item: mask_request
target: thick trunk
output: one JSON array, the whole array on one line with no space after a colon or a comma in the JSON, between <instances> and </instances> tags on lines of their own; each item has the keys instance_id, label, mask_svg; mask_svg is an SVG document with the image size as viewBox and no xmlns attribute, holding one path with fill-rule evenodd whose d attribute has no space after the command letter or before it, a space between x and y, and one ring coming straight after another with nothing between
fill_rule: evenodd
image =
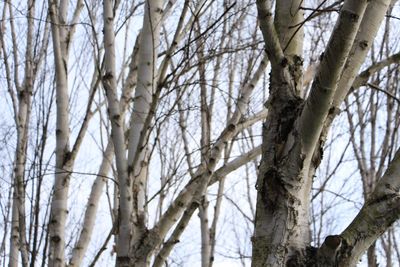
<instances>
[{"instance_id":1,"label":"thick trunk","mask_svg":"<svg viewBox=\"0 0 400 267\"><path fill-rule=\"evenodd\" d=\"M317 256L313 255L310 245L309 215L310 195L313 175L321 160L323 139L321 140L324 123L328 115L337 84L349 53L367 5L367 1L347 1L343 7L334 31L327 47L318 72L313 84L309 97L305 100L298 98L302 86L301 59L298 55L285 61L286 51L285 39L283 30L277 33L272 23L272 8L269 1L257 1L258 14L267 52L271 59L270 97L266 104L269 112L263 128L263 147L262 156L257 183L257 207L253 240L253 247L252 266L313 266ZM318 258L322 266L329 266L331 253L327 253L332 247L336 248L337 238L333 237L328 240L328 246L321 248ZM283 7L278 5L276 12L283 14ZM296 3L296 1L281 1L282 6L285 2ZM275 24L279 26L279 15Z\"/></svg>"},{"instance_id":2,"label":"thick trunk","mask_svg":"<svg viewBox=\"0 0 400 267\"><path fill-rule=\"evenodd\" d=\"M287 141L294 122L297 117L302 106L302 101L298 100L279 104L275 100L276 106L269 106L269 115L263 127L263 155L259 171L259 179L257 183L257 209L255 221L255 232L253 238L253 257L252 266L283 266L291 262L296 262L303 255L310 241L310 236L308 220L309 204L310 206L309 195L311 185L308 175L308 167L311 162L306 162L301 153L301 140L292 136L292 144L287 150L283 147Z\"/></svg>"}]
</instances>

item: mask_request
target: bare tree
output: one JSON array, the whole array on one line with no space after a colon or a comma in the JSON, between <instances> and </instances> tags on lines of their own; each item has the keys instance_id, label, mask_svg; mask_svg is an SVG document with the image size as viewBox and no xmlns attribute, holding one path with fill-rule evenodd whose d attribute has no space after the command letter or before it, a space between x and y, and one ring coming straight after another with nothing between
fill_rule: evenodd
<instances>
[{"instance_id":1,"label":"bare tree","mask_svg":"<svg viewBox=\"0 0 400 267\"><path fill-rule=\"evenodd\" d=\"M222 1L128 1L66 0L41 2L28 0L2 3L0 53L3 64L0 68L7 93L5 105L11 110L3 120L15 119L12 130L0 128L1 141L16 133L6 150L0 150L5 177L10 177L8 187L0 186L1 232L5 234L0 246L0 253L11 266L98 266L114 264L118 266L167 266L187 261L186 252L204 267L210 267L221 259L235 258L245 266L251 261L253 266L354 266L367 249L371 267L382 250L389 266L398 251L394 223L399 215L398 190L399 156L396 152L398 115L397 64L400 59L389 34L396 12L395 1L305 1L295 0L243 2L226 0ZM359 171L364 187L364 204L352 223L341 233L330 233L322 215L310 225L310 215L329 211L324 202L330 181L339 180L337 170L349 153L358 162L352 166ZM334 163L324 163L320 187L315 187L314 177L322 172L319 168L325 151L331 155L344 139L330 136L338 118L345 119L349 124L341 124L348 138L343 155ZM375 38L386 13L386 26L381 37ZM337 197L347 198L341 191ZM377 134L384 127L384 136ZM337 20L333 29L328 25Z\"/></svg>"}]
</instances>

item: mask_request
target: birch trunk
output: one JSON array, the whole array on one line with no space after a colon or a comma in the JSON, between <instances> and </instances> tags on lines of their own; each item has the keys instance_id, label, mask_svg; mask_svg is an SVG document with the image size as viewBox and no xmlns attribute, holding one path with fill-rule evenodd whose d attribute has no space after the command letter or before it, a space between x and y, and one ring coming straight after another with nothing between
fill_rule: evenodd
<instances>
[{"instance_id":1,"label":"birch trunk","mask_svg":"<svg viewBox=\"0 0 400 267\"><path fill-rule=\"evenodd\" d=\"M18 266L19 250L21 253L22 262L23 266L27 266L28 262L28 254L26 237L25 206L25 168L28 137L28 130L31 105L30 106L32 92L31 81L19 92L19 101L17 129L18 136L17 137L17 143L15 165L15 181L13 197L12 214L12 223L11 246L10 253L11 257L9 266Z\"/></svg>"},{"instance_id":2,"label":"birch trunk","mask_svg":"<svg viewBox=\"0 0 400 267\"><path fill-rule=\"evenodd\" d=\"M29 131L29 122L31 111L31 101L34 83L32 47L33 41L33 18L35 13L34 2L31 0L27 3L29 8L28 13L29 15L27 20L28 27L25 60L25 75L22 87L15 76L15 86L17 91L18 101L18 113L15 118L17 126L17 146L15 155L14 180L14 186L12 208L12 221L10 247L10 256L9 267L18 266L19 256L19 252L21 253L22 265L27 266L29 262L28 245L26 238L26 223L25 200L25 171L26 159ZM12 19L12 12L10 16Z\"/></svg>"},{"instance_id":3,"label":"birch trunk","mask_svg":"<svg viewBox=\"0 0 400 267\"><path fill-rule=\"evenodd\" d=\"M42 266L66 266L66 251L70 246L66 239L76 239L65 232L68 211L69 181L78 152L93 115L90 103L97 101L96 88L102 84L106 97L98 95L101 129L112 130L87 203L80 233L69 260L69 266L80 266L87 255L104 186L111 168L115 177L112 213L113 227L91 265L97 264L110 239L115 234L116 266L148 266L154 259L154 266L165 266L172 250L197 210L200 218L202 266L212 266L219 243L215 238L227 174L262 154L262 161L257 172L257 211L250 205L251 216L239 209L247 222L255 220L252 266L354 266L369 246L368 257L371 267L376 261L374 250L381 245L389 256L393 247L390 239L376 240L399 216L399 151L384 173L395 147L398 121L396 88L398 71L388 65L399 61L399 53L389 56L389 35L385 31L378 56L375 49L371 56L372 65L359 73L390 2L396 0L355 0L337 1L330 6L325 0L314 9L302 0L257 0L259 23L265 46L260 44L257 26L248 15L254 5L232 1L141 1L129 4L116 0L103 0L104 39L98 31L98 2L58 0L48 0L50 24L45 19L47 12L35 17L34 4L47 6L34 0L14 3L4 1L1 28L1 58L15 118L17 141L12 167L11 222L4 225L6 235L11 224L10 248L5 250L7 241L3 241L0 250L10 259L9 266L34 266L40 257ZM322 159L325 139L344 101L349 118L350 132L359 133L351 136L361 175L365 181L365 204L353 222L341 234L328 236L318 247L312 247L309 223L310 196L314 175ZM303 54L303 26L316 18L340 6L337 23L318 67L313 66L303 75L303 56L316 57L315 53ZM56 91L56 112L55 179L51 200L45 208L41 190L45 190L46 162L51 141L46 143L47 127L51 128L53 91L46 97L47 89ZM75 113L82 103L82 99L69 100L69 93L87 86L87 73L74 73L82 68L96 69L89 92L88 104L75 142L71 142L69 123L82 117ZM132 36L131 23L139 7L143 7L143 27L138 35L134 50L127 58L127 48ZM84 55L69 68L69 47L76 48L81 44L95 55L95 66L88 66ZM271 67L267 108L252 116L265 95L256 84L261 77L267 85L266 62L268 57ZM264 119L262 147L254 147L252 125ZM157 175L159 170L149 170L149 162L157 164L157 152L160 157L161 183L148 185L149 175ZM219 185L214 210L210 214L207 188L218 181ZM13 19L12 10L25 5L29 8L26 17L27 24ZM153 226L148 221L147 208L159 200ZM116 35L125 34L121 61L117 58L118 40ZM242 151L251 143L253 149L230 161L230 151ZM319 48L326 35L317 31L312 47ZM48 68L55 68L55 85L49 89ZM53 45L48 54L44 46L50 33L46 29L51 29ZM76 45L71 43L76 26L83 27ZM368 85L376 91L359 92L360 85ZM250 187L252 175L246 169L246 186ZM37 133L27 131L37 118ZM93 140L102 144L104 135L100 132ZM125 81L127 60L130 56L132 61ZM80 12L86 5L88 16L80 17ZM387 104L387 111L383 116L379 106ZM125 119L125 111L132 108L129 119ZM162 132L178 128L179 134ZM106 107L109 116L107 121L102 117ZM237 253L242 255L243 244L239 244ZM259 61L264 48L268 56ZM35 114L30 123L31 104ZM26 51L19 43L27 40ZM378 121L382 116L388 120L387 124ZM303 9L312 15L304 19ZM147 193L158 190L149 200ZM72 13L68 12L73 1L75 9ZM46 57L54 55L54 65ZM194 121L202 129L192 129ZM134 87L136 91L133 98L130 93ZM105 62L99 62L103 52ZM80 55L77 48L73 57Z\"/></svg>"},{"instance_id":4,"label":"birch trunk","mask_svg":"<svg viewBox=\"0 0 400 267\"><path fill-rule=\"evenodd\" d=\"M310 248L309 207L312 178L322 158L324 140L331 117L337 114L330 108L333 101L336 108L343 100L343 96L352 83L357 72L366 55L368 44L372 41L387 8L388 1L378 1L372 2L347 0L344 4L314 80L310 94L304 102L299 96L297 87L301 82L301 68L295 66L297 60L288 61L289 70L288 72L284 57L286 53L285 42L277 37L282 30L276 32L272 24L272 8L269 2L257 1L259 13L260 26L266 45L267 52L271 59L272 69L270 85L270 96L268 102L268 116L263 129L263 153L257 185L257 207L253 247L252 266L338 266L354 266L359 258L372 243L373 238L360 243L360 248L354 249L354 241L347 230L340 236L328 236L322 246L316 251ZM342 255L344 249L352 256ZM357 217L353 223L360 227ZM365 212L362 210L358 217L362 217ZM387 221L393 222L390 215ZM279 4L276 9L279 15ZM297 1L290 1L293 5Z\"/></svg>"},{"instance_id":5,"label":"birch trunk","mask_svg":"<svg viewBox=\"0 0 400 267\"><path fill-rule=\"evenodd\" d=\"M71 259L68 266L81 266L82 261L89 244L90 239L92 235L94 226L95 223L99 200L101 196L104 187L105 181L111 167L113 157L114 149L111 139L107 146L95 181L93 184L91 192L86 209L84 221L81 233L77 242L74 248Z\"/></svg>"},{"instance_id":6,"label":"birch trunk","mask_svg":"<svg viewBox=\"0 0 400 267\"><path fill-rule=\"evenodd\" d=\"M128 175L128 167L126 155L123 117L120 109L120 105L117 94L117 86L115 66L115 44L114 21L114 14L112 1L106 0L103 4L104 34L105 60L105 73L102 78L102 82L106 93L108 106L108 113L112 126L112 130L111 134L114 147L118 176L118 184L120 196L119 202L118 225L117 262L117 266L129 266L130 262L130 250L132 234L131 230L132 220L132 194L131 190L132 182Z\"/></svg>"},{"instance_id":7,"label":"birch trunk","mask_svg":"<svg viewBox=\"0 0 400 267\"><path fill-rule=\"evenodd\" d=\"M129 134L128 153L129 175L131 175L133 180L134 204L134 211L137 222L143 227L146 223L145 204L147 177L148 160L146 154L148 149L146 144L149 132L148 117L154 115L150 114L152 101L157 101L152 97L156 92L157 82L157 56L159 44L160 25L162 16L162 7L163 1L159 0L155 1L146 1L143 21L143 25L140 37L138 57L138 74L137 87L135 91L133 112L131 116Z\"/></svg>"},{"instance_id":8,"label":"birch trunk","mask_svg":"<svg viewBox=\"0 0 400 267\"><path fill-rule=\"evenodd\" d=\"M56 171L51 204L51 210L49 226L49 236L50 240L49 253L49 266L65 266L65 228L68 211L68 194L70 175L72 168L72 163L70 160L70 155L69 140L70 136L69 123L69 111L68 107L69 103L67 72L67 43L65 39L66 34L66 30L59 25L66 25L66 21L67 1L61 1L58 9L55 1L49 0L49 11L51 22L54 57L56 73L56 90L57 108L56 131Z\"/></svg>"},{"instance_id":9,"label":"birch trunk","mask_svg":"<svg viewBox=\"0 0 400 267\"><path fill-rule=\"evenodd\" d=\"M148 266L149 262L150 252L142 249L148 246L142 243L143 237L146 232L147 216L145 207L147 190L148 160L148 140L151 121L155 111L153 106L158 101L155 96L157 88L157 56L159 48L163 1L157 0L155 1L146 1L145 6L142 30L140 36L138 56L138 75L137 86L135 91L133 111L130 121L128 152L129 175L133 183L132 191L133 193L133 217L134 223L131 225L133 234L133 238L132 242L133 250L132 264L135 266Z\"/></svg>"},{"instance_id":10,"label":"birch trunk","mask_svg":"<svg viewBox=\"0 0 400 267\"><path fill-rule=\"evenodd\" d=\"M265 1L257 1L260 25L264 38L268 55L273 55L271 59L272 69L270 85L270 96L267 102L268 108L268 116L263 129L263 156L261 161L257 183L257 207L255 229L253 240L253 255L252 266L296 266L311 265L307 260L307 248L310 243L309 216L310 194L313 174L321 159L321 153L314 153L337 86L336 82L339 78L352 45L360 23L367 5L367 1L347 1L343 7L339 18L327 48L309 97L304 103L299 97L299 83L301 87L301 60L300 55L287 65L283 63L285 51L283 45L276 36L271 17L272 13L270 4Z\"/></svg>"}]
</instances>

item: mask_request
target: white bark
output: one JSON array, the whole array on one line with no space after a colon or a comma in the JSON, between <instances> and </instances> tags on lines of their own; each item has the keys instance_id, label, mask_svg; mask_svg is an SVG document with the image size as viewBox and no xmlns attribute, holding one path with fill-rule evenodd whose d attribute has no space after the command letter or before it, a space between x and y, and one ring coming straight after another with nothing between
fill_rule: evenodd
<instances>
[{"instance_id":1,"label":"white bark","mask_svg":"<svg viewBox=\"0 0 400 267\"><path fill-rule=\"evenodd\" d=\"M210 240L210 235L208 223L209 222L208 215L208 207L209 203L207 199L207 198L206 194L203 198L202 203L200 203L199 208L200 227L201 229L201 266L204 267L209 267L209 262L211 253Z\"/></svg>"},{"instance_id":2,"label":"white bark","mask_svg":"<svg viewBox=\"0 0 400 267\"><path fill-rule=\"evenodd\" d=\"M113 157L114 149L111 139L107 145L96 179L92 186L91 192L86 209L84 217L84 221L82 225L82 229L78 240L74 248L71 259L68 266L81 266L83 258L88 247L93 231L95 223L96 218L96 214L98 209L99 200L103 192L105 181L111 167Z\"/></svg>"},{"instance_id":3,"label":"white bark","mask_svg":"<svg viewBox=\"0 0 400 267\"><path fill-rule=\"evenodd\" d=\"M24 79L23 85L20 88L18 81L15 79L15 86L17 91L18 101L18 108L16 116L17 140L17 146L15 154L14 173L14 184L12 208L12 221L10 247L10 257L9 266L18 266L19 256L19 252L21 253L22 265L27 266L29 261L28 248L26 237L26 223L25 200L25 171L26 159L29 131L29 124L31 109L31 101L34 83L32 45L33 45L33 29L34 25L33 19L35 11L32 1L28 1L28 5L33 7L28 10L28 25L25 60Z\"/></svg>"},{"instance_id":4,"label":"white bark","mask_svg":"<svg viewBox=\"0 0 400 267\"><path fill-rule=\"evenodd\" d=\"M197 208L198 207L196 203L192 203L185 211L182 216L176 227L169 238L164 242L162 248L157 255L152 266L155 267L160 267L165 266L165 263L172 250L176 243L178 243L181 235L186 228L193 214Z\"/></svg>"},{"instance_id":5,"label":"white bark","mask_svg":"<svg viewBox=\"0 0 400 267\"><path fill-rule=\"evenodd\" d=\"M157 54L159 43L159 36L162 11L162 5L163 1L159 0L155 1L146 1L145 6L145 12L143 22L143 26L140 37L138 60L138 76L137 87L135 91L134 104L130 125L128 149L128 162L133 181L133 189L135 193L134 207L136 215L145 220L144 210L147 180L147 160L146 155L147 149L146 144L150 125L146 125L148 117L151 111L151 105L157 85L157 74L156 70L157 64Z\"/></svg>"},{"instance_id":6,"label":"white bark","mask_svg":"<svg viewBox=\"0 0 400 267\"><path fill-rule=\"evenodd\" d=\"M65 226L68 213L68 195L70 175L73 168L74 161L79 145L72 151L70 150L69 107L68 80L68 63L69 45L73 37L74 30L77 25L74 25L69 28L67 18L69 1L65 0L58 1L48 0L53 44L54 61L56 73L56 90L57 108L56 131L56 170L51 207L49 227L49 236L50 240L49 253L49 266L65 266ZM76 22L82 8L82 2L78 1L73 18L73 22ZM78 138L76 144L80 143L84 131Z\"/></svg>"},{"instance_id":7,"label":"white bark","mask_svg":"<svg viewBox=\"0 0 400 267\"><path fill-rule=\"evenodd\" d=\"M397 107L389 96L398 101L391 83L397 84L391 66L387 76L381 74L383 68L399 60L398 53L388 58L390 47L381 48L379 56L388 59L379 61L374 50L371 57L374 64L361 73L357 73L366 56L387 7L388 0L366 1L337 1L328 7L341 8L337 25L318 69L312 67L306 75L302 73L302 27L312 19L328 14L320 11L327 3L321 3L315 11L301 0L258 0L259 21L271 67L268 84L265 61L257 66L261 47L256 25L250 33L243 31L248 29L248 4L226 1L219 3L201 0L195 2L170 0L138 1L138 5L109 0L104 0L104 38L98 30L96 2L89 4L85 1L49 0L51 23L29 16L40 31L36 36L45 35L45 25L52 30L53 42L51 51L42 50L40 40L34 40L32 48L26 53L46 53L45 57L33 56L33 63L25 59L19 33L32 31L11 17L10 1L5 1L1 32L1 56L9 85L11 101L18 132L15 162L15 196L10 247L10 266L32 264L43 254L43 263L52 266L65 266L66 233L67 203L69 180L79 148L86 146L85 134L90 127L89 120L97 111L102 124L100 130L112 131L89 198L78 238L69 260L69 266L80 266L85 258L95 231L96 214L110 168L117 179L110 178L114 184L112 215L113 226L106 243L114 233L118 266L146 266L154 259L154 266L162 266L193 215L200 207L202 234L202 265L211 266L218 215L226 174L262 154L262 162L259 169L257 213L250 207L255 223L253 266L350 266L363 252L368 245L397 218L399 200L397 178L392 173L397 172L398 155L386 174L382 176L387 160L380 163L365 160L392 154L392 131L399 120L393 112ZM320 248L310 248L309 201L313 175L322 158L323 149L329 128L345 96L355 87L366 85L371 77L377 78L370 87L380 91L354 92L358 115L364 116L353 127L368 139L354 136L355 144L363 142L372 146L357 154L362 169L371 167L365 187L373 188L378 177L386 183L378 186L352 224L341 235L329 236ZM29 137L24 135L29 124L29 107L24 90L33 79L22 77L28 73L41 74L33 104L48 100L44 89L49 81L45 71L55 66L57 91L56 160L54 193L48 225L43 222L45 214L41 204L42 156L46 160L49 144L38 136L46 131L40 128ZM95 80L105 88L106 98L91 88L85 116L74 132L78 134L74 143L69 135L69 115L72 122L83 117L68 112L77 111L68 98L68 91L86 87L87 73L75 73L80 67L96 68ZM83 39L78 40L97 57L93 67L81 57L68 71L68 50L77 46L70 41L75 30L82 34L91 30L93 47ZM231 148L241 144L254 134L247 128L264 119L263 147L258 147L229 161ZM147 200L147 176L159 171L149 169L149 163L158 152L161 160L161 189ZM131 19L139 6L143 8L143 28L139 34L137 50L127 57L126 48L131 40ZM258 108L258 100L249 98L260 76L270 88L266 109L254 115L244 115ZM220 182L213 223L208 221L207 188L215 182ZM376 120L382 112L374 103L388 103L386 129L378 128ZM118 60L116 31L126 34L122 60ZM23 184L32 187L32 206L23 204ZM25 181L23 164L35 152L29 180ZM159 199L154 225L147 221L147 208L154 206ZM356 96L364 97L370 93L371 113L363 114L365 102ZM44 149L38 153L25 147L31 137L44 144L28 143ZM214 105L226 104L227 117L212 110ZM164 129L172 130L180 127L179 140L164 139L174 137L173 133L163 133ZM308 74L305 83L314 83L310 94L300 91ZM126 75L127 58L137 61L129 70L128 79L121 81ZM87 6L88 18L79 18L84 2ZM51 107L50 103L48 109L38 106L39 120ZM125 90L125 86L137 88L134 98ZM103 144L105 134L94 135L94 141ZM92 263L97 262L107 243L103 244ZM191 129L193 120L201 126L201 136L198 140L200 129ZM304 21L302 9L311 11L312 15ZM99 101L98 109L92 112L91 101ZM214 137L213 126L225 128ZM124 110L131 108L132 116L126 120ZM26 232L31 252L24 249ZM108 121L102 116L106 104L109 116ZM381 98L379 93L387 91L388 100ZM35 64L41 61L46 65L38 70ZM54 52L55 65L47 57ZM28 221L25 229L24 217L32 214ZM266 92L253 97L265 99ZM117 73L117 62L121 62L121 72ZM193 108L200 108L200 112L193 116ZM250 186L251 173L244 182ZM42 222L50 231L41 230ZM105 51L105 62L99 60ZM390 39L386 31L383 41ZM151 184L151 191L160 186ZM386 131L384 138L377 133ZM240 84L236 93L234 84ZM189 184L180 183L189 178ZM321 39L326 36L321 29ZM160 26L164 34L159 36ZM69 79L74 80L72 88Z\"/></svg>"},{"instance_id":8,"label":"white bark","mask_svg":"<svg viewBox=\"0 0 400 267\"><path fill-rule=\"evenodd\" d=\"M304 17L303 12L300 8L304 1L298 0L282 0L280 1L276 1L275 19L274 21L275 27L279 37L280 43L284 51L285 55L292 57L297 55L298 56L302 55L303 45L303 38L304 32L302 22L303 24Z\"/></svg>"},{"instance_id":9,"label":"white bark","mask_svg":"<svg viewBox=\"0 0 400 267\"><path fill-rule=\"evenodd\" d=\"M367 55L379 29L382 21L390 4L390 0L378 0L374 1L370 1L366 10L358 32L355 38L354 43L348 58L347 59L345 67L342 72L340 79L337 86L338 90L335 94L332 104L333 108L339 109L355 80L359 70Z\"/></svg>"},{"instance_id":10,"label":"white bark","mask_svg":"<svg viewBox=\"0 0 400 267\"><path fill-rule=\"evenodd\" d=\"M303 53L303 43L304 29L303 25L304 15L301 7L305 1L299 0L282 0L280 1L276 1L274 23L281 47L286 59L290 62L292 66L297 69L293 72L297 74L295 88L294 88L296 95L300 95L303 91L302 80L302 63L303 59L301 57Z\"/></svg>"},{"instance_id":11,"label":"white bark","mask_svg":"<svg viewBox=\"0 0 400 267\"><path fill-rule=\"evenodd\" d=\"M279 38L273 23L272 5L272 1L262 0L256 0L257 5L259 26L262 33L266 48L267 55L269 60L270 60L271 64L274 68L281 63L284 58L284 53L282 48L280 42Z\"/></svg>"},{"instance_id":12,"label":"white bark","mask_svg":"<svg viewBox=\"0 0 400 267\"><path fill-rule=\"evenodd\" d=\"M167 258L171 252L176 243L178 242L181 235L190 221L191 217L198 206L198 203L192 202L186 209L174 230L168 240L164 242L162 248L157 255L154 262L153 267L158 267L163 266ZM239 168L258 157L261 153L261 146L259 146L238 157L231 161L226 163L221 167L215 171L212 175L209 185L210 186L219 181L225 177L230 173ZM212 265L212 262L209 263Z\"/></svg>"},{"instance_id":13,"label":"white bark","mask_svg":"<svg viewBox=\"0 0 400 267\"><path fill-rule=\"evenodd\" d=\"M117 94L117 87L115 65L115 44L114 21L114 14L111 0L105 0L103 4L104 34L105 60L105 73L102 78L103 86L105 90L107 98L109 116L112 126L112 139L114 147L118 176L119 190L120 194L119 205L119 227L117 249L117 265L124 266L129 263L130 253L132 214L132 194L131 190L132 182L129 177L125 146L125 140L123 126L122 115Z\"/></svg>"},{"instance_id":14,"label":"white bark","mask_svg":"<svg viewBox=\"0 0 400 267\"><path fill-rule=\"evenodd\" d=\"M352 87L354 89L358 89L359 87L367 85L367 83L371 76L384 68L390 66L388 65L394 64L400 62L400 53L396 53L387 58L372 65L365 69L355 77Z\"/></svg>"},{"instance_id":15,"label":"white bark","mask_svg":"<svg viewBox=\"0 0 400 267\"><path fill-rule=\"evenodd\" d=\"M130 119L130 124L128 144L128 174L132 184L129 189L133 192L132 210L134 223L130 225L133 234L132 238L132 249L134 252L130 260L136 266L144 266L148 265L149 255L145 255L150 252L140 253L141 249L146 250L145 245L141 243L142 235L145 233L147 218L145 207L148 169L148 149L147 144L151 122L155 112L157 97L154 97L157 87L157 57L159 42L159 35L161 24L163 0L145 1L143 25L140 35L138 58L138 73L137 86L135 92L133 112Z\"/></svg>"},{"instance_id":16,"label":"white bark","mask_svg":"<svg viewBox=\"0 0 400 267\"><path fill-rule=\"evenodd\" d=\"M49 227L50 239L49 266L64 266L65 234L65 225L68 212L67 204L69 181L71 168L69 160L69 138L70 134L69 129L69 112L68 108L69 100L68 93L67 70L66 52L65 47L65 41L62 41L60 31L60 21L57 15L57 9L54 1L49 0L49 11L52 24L52 32L53 46L56 74L56 87L57 109L56 142L56 168L55 181L51 206L51 211ZM61 7L68 1L62 1L60 6ZM60 16L63 14L60 7Z\"/></svg>"},{"instance_id":17,"label":"white bark","mask_svg":"<svg viewBox=\"0 0 400 267\"><path fill-rule=\"evenodd\" d=\"M310 94L305 104L305 107L299 120L299 131L302 137L303 153L309 157L311 157L320 136L324 122L327 116L341 75L350 51L354 41L367 6L367 1L346 1L345 5L343 6L338 20L320 64L318 72L312 86Z\"/></svg>"}]
</instances>

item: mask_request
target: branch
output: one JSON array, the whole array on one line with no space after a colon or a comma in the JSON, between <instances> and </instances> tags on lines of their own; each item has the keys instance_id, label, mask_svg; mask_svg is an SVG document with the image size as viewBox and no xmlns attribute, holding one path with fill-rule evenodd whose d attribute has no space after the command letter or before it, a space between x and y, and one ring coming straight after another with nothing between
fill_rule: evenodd
<instances>
[{"instance_id":1,"label":"branch","mask_svg":"<svg viewBox=\"0 0 400 267\"><path fill-rule=\"evenodd\" d=\"M157 256L153 267L158 266L162 266L168 256L175 245L175 244L179 242L179 238L185 229L189 222L192 215L198 206L197 202L193 201L185 211L170 237L164 244L163 247ZM253 160L261 154L261 145L257 147L229 162L225 164L213 173L210 181L208 186L210 186L221 179L219 178L226 177L230 173L247 163Z\"/></svg>"},{"instance_id":2,"label":"branch","mask_svg":"<svg viewBox=\"0 0 400 267\"><path fill-rule=\"evenodd\" d=\"M90 87L88 102L86 108L85 115L74 144L70 152L70 160L73 162L75 159L85 136L89 125L89 123L94 114L91 110L91 108L95 94L96 93L100 83L100 78L99 73L98 73L95 68L93 75L91 89Z\"/></svg>"},{"instance_id":3,"label":"branch","mask_svg":"<svg viewBox=\"0 0 400 267\"><path fill-rule=\"evenodd\" d=\"M387 95L392 98L400 104L400 98L396 97L395 95L391 93L386 90L383 89L376 85L371 83L367 83L368 86L378 91L385 93Z\"/></svg>"},{"instance_id":4,"label":"branch","mask_svg":"<svg viewBox=\"0 0 400 267\"><path fill-rule=\"evenodd\" d=\"M163 245L161 250L160 251L157 255L153 264L153 267L159 267L163 266L171 252L173 248L179 241L179 239L183 232L186 228L194 212L197 208L198 207L198 203L192 203L190 207L186 210L171 235L168 239Z\"/></svg>"},{"instance_id":5,"label":"branch","mask_svg":"<svg viewBox=\"0 0 400 267\"><path fill-rule=\"evenodd\" d=\"M263 110L255 114L251 117L248 118L243 122L237 125L237 130L236 130L238 133L249 127L259 121L264 120L267 116L268 112L267 109L263 109Z\"/></svg>"},{"instance_id":6,"label":"branch","mask_svg":"<svg viewBox=\"0 0 400 267\"><path fill-rule=\"evenodd\" d=\"M381 0L377 1L368 1L368 6L363 17L360 28L357 34L352 48L343 70L338 84L337 91L335 94L332 105L335 109L339 109L339 108L354 82L355 77L356 77L363 62L364 62L367 55L379 29L381 22L385 15L390 3L390 0Z\"/></svg>"},{"instance_id":7,"label":"branch","mask_svg":"<svg viewBox=\"0 0 400 267\"><path fill-rule=\"evenodd\" d=\"M353 90L365 85L367 85L367 83L370 77L384 68L387 67L392 64L400 62L400 52L399 52L381 61L375 63L360 73L355 79L352 86Z\"/></svg>"},{"instance_id":8,"label":"branch","mask_svg":"<svg viewBox=\"0 0 400 267\"><path fill-rule=\"evenodd\" d=\"M339 266L355 266L359 259L372 243L376 241L394 222L400 218L400 196L399 192L400 188L400 148L396 153L394 158L383 176L379 181L375 189L356 217L350 225L342 232L341 236L345 246L343 247L344 253L340 259Z\"/></svg>"},{"instance_id":9,"label":"branch","mask_svg":"<svg viewBox=\"0 0 400 267\"><path fill-rule=\"evenodd\" d=\"M258 19L265 44L265 49L269 59L271 62L272 69L276 67L282 63L284 59L284 54L281 46L279 40L278 35L275 28L273 23L272 12L272 1L262 0L257 0Z\"/></svg>"},{"instance_id":10,"label":"branch","mask_svg":"<svg viewBox=\"0 0 400 267\"><path fill-rule=\"evenodd\" d=\"M260 155L262 151L261 146L261 145L256 147L244 154L243 154L235 159L225 164L214 172L212 176L212 178L209 184L209 186L210 186L216 182L222 177L226 176L230 173L236 170L242 166L258 157Z\"/></svg>"},{"instance_id":11,"label":"branch","mask_svg":"<svg viewBox=\"0 0 400 267\"><path fill-rule=\"evenodd\" d=\"M164 214L158 223L151 231L159 231L160 238L163 239L164 237L186 207L193 203L193 197L199 185L199 182L205 180L209 181L207 185L208 186L212 185L220 179L220 177L223 177L242 166L248 162L254 159L261 154L261 146L259 146L244 154L232 161L227 163L223 166L210 175L207 170L202 169L198 169L195 174L194 178L190 181L173 202Z\"/></svg>"},{"instance_id":12,"label":"branch","mask_svg":"<svg viewBox=\"0 0 400 267\"><path fill-rule=\"evenodd\" d=\"M306 101L305 106L298 122L299 131L303 142L303 150L306 155L312 155L313 152L319 138L336 90L338 81L341 75L351 49L361 21L369 1L358 1L352 0L345 3L342 9L331 37L320 64L319 70L312 86L310 94Z\"/></svg>"}]
</instances>

